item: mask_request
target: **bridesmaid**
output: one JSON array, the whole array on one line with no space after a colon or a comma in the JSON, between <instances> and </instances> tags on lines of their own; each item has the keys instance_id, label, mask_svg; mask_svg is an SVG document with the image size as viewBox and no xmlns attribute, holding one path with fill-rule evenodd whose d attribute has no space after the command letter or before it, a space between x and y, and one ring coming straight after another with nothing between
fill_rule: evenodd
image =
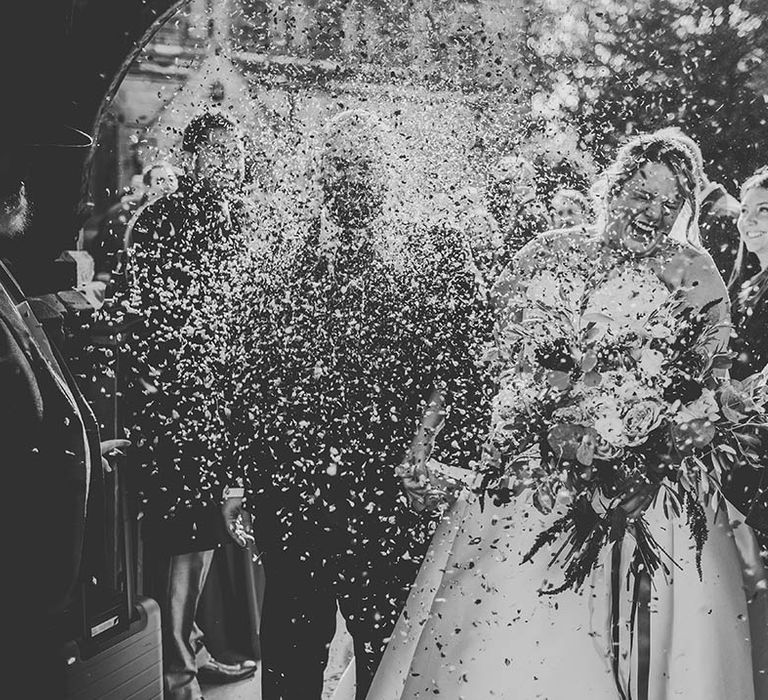
<instances>
[{"instance_id":1,"label":"bridesmaid","mask_svg":"<svg viewBox=\"0 0 768 700\"><path fill-rule=\"evenodd\" d=\"M764 303L768 289L768 167L763 167L745 182L741 190L740 215L737 224L740 237L740 246L728 285L731 293L735 336L732 348L737 353L731 369L731 377L742 379L764 368L768 361L768 336L765 331L768 314L768 304Z\"/></svg>"},{"instance_id":2,"label":"bridesmaid","mask_svg":"<svg viewBox=\"0 0 768 700\"><path fill-rule=\"evenodd\" d=\"M731 370L732 378L741 380L763 369L768 363L768 334L766 330L768 319L768 167L762 167L742 185L740 196L740 213L737 223L740 239L739 249L728 285L732 304L733 335L731 347L736 353ZM734 527L734 534L742 561L745 590L749 600L749 620L752 642L753 667L768 668L768 590L766 586L765 571L759 562L768 560L768 469L755 469L744 467L724 486L728 500L739 508L739 520L742 516L751 528ZM756 678L756 698L768 697L768 677Z\"/></svg>"},{"instance_id":3,"label":"bridesmaid","mask_svg":"<svg viewBox=\"0 0 768 700\"><path fill-rule=\"evenodd\" d=\"M740 215L737 224L740 237L740 246L729 283L732 304L733 326L732 350L736 353L731 370L732 378L741 380L763 369L768 363L768 257L768 167L763 167L745 182L741 190ZM730 496L746 516L746 520L757 533L764 548L768 543L768 469L746 470L731 485Z\"/></svg>"}]
</instances>

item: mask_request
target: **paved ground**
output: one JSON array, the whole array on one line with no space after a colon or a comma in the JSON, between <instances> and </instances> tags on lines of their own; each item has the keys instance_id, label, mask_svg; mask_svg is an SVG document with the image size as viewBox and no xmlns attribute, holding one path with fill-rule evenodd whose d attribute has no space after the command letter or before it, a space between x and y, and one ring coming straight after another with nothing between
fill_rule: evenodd
<instances>
[{"instance_id":1,"label":"paved ground","mask_svg":"<svg viewBox=\"0 0 768 700\"><path fill-rule=\"evenodd\" d=\"M337 626L337 632L332 643L329 655L329 664L326 670L323 700L329 700L344 670L352 657L352 647L351 638L347 632L342 616L338 615ZM260 700L260 667L254 676L250 679L236 683L220 686L203 686L205 700Z\"/></svg>"}]
</instances>

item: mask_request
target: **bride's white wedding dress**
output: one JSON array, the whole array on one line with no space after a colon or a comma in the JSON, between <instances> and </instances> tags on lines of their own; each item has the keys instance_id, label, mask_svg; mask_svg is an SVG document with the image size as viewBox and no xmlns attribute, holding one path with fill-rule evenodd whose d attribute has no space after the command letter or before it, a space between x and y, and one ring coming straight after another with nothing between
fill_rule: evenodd
<instances>
[{"instance_id":1,"label":"bride's white wedding dress","mask_svg":"<svg viewBox=\"0 0 768 700\"><path fill-rule=\"evenodd\" d=\"M744 559L737 548L734 529L726 513L706 508L709 530L701 561L702 578L697 571L695 549L686 520L667 517L658 498L644 514L655 540L676 563L666 577L660 570L652 579L648 606L632 606L639 595L627 574L634 550L633 538L625 536L619 552L605 546L596 569L579 592L568 590L556 595L540 595L540 590L558 585L562 579L560 564L549 565L559 543L542 549L529 563L522 563L536 536L554 522L563 510L544 514L535 508L527 492L498 508L487 498L483 509L475 495L467 489L444 517L396 627L367 700L409 700L414 698L536 700L756 700L768 699L768 671L765 660L768 632L753 646L750 613L755 621L758 605L765 606L765 580L759 560L752 555L750 575L743 577ZM657 287L639 283L632 312L648 313L660 303ZM351 668L336 692L336 700L354 697ZM745 581L753 588L764 587L750 611ZM554 278L549 274L539 291L552 295ZM615 288L602 297L616 307ZM741 540L749 540L750 534L741 531ZM527 292L537 287L532 279ZM629 313L620 322L631 322Z\"/></svg>"},{"instance_id":2,"label":"bride's white wedding dress","mask_svg":"<svg viewBox=\"0 0 768 700\"><path fill-rule=\"evenodd\" d=\"M528 564L520 563L536 537L557 515L544 515L522 498L500 508L487 503L482 511L475 496L465 494L454 504L438 530L369 693L368 700L394 700L435 697L470 700L486 698L568 700L616 700L620 697L612 663L610 550L605 551L602 563L579 594L570 590L552 597L538 595L547 582L557 582L559 568L548 568L549 558L543 551ZM742 584L741 561L726 517L714 521L710 511L710 532L702 557L703 581L699 580L689 533L685 522L671 522L655 507L646 516L658 541L678 563L668 584L659 580L651 595L649 699L752 700L755 696L747 600ZM625 698L638 698L638 642L630 636L631 592L625 584L632 543L626 539L622 553L619 676Z\"/></svg>"}]
</instances>

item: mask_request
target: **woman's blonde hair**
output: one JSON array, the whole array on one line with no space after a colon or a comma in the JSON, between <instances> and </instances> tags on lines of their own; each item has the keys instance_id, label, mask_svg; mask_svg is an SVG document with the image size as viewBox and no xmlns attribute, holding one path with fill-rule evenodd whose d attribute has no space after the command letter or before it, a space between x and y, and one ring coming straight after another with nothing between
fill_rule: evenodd
<instances>
[{"instance_id":1,"label":"woman's blonde hair","mask_svg":"<svg viewBox=\"0 0 768 700\"><path fill-rule=\"evenodd\" d=\"M747 257L747 251L744 243L740 236L739 246L732 271L728 281L728 289L730 290L736 286L740 281L746 267ZM762 188L768 190L768 166L762 166L751 175L742 185L740 189L740 199L743 200L746 194L751 190L758 188Z\"/></svg>"}]
</instances>

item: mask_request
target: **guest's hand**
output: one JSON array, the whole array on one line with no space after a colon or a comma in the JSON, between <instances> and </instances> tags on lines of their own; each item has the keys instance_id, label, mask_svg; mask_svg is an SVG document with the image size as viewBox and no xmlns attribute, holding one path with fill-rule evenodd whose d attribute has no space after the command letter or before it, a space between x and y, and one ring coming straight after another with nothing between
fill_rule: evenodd
<instances>
[{"instance_id":1,"label":"guest's hand","mask_svg":"<svg viewBox=\"0 0 768 700\"><path fill-rule=\"evenodd\" d=\"M131 445L130 441L125 439L112 439L110 440L101 441L100 446L102 467L104 472L112 472L112 467L108 461L109 457L124 456L124 452L121 451Z\"/></svg>"},{"instance_id":2,"label":"guest's hand","mask_svg":"<svg viewBox=\"0 0 768 700\"><path fill-rule=\"evenodd\" d=\"M237 545L242 548L246 547L248 542L249 534L247 525L245 521L246 515L243 505L244 500L242 496L226 497L221 505L221 511L228 534Z\"/></svg>"}]
</instances>

